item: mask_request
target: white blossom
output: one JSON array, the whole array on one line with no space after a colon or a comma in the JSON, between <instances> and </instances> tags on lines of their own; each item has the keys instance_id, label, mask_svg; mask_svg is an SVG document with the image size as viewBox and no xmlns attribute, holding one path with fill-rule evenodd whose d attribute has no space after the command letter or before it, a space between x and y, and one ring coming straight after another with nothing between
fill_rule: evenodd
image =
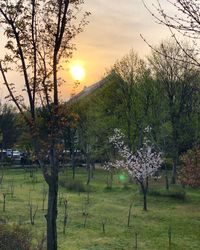
<instances>
[{"instance_id":1,"label":"white blossom","mask_svg":"<svg viewBox=\"0 0 200 250\"><path fill-rule=\"evenodd\" d=\"M138 181L141 182L148 177L153 177L155 173L161 166L163 162L162 157L162 153L156 151L149 141L146 140L143 145L143 147L138 150L134 153L130 150L124 142L124 135L119 129L115 129L114 134L109 140L115 147L118 151L121 160L117 160L114 162L109 162L109 165L118 169L123 169L127 170L130 175Z\"/></svg>"},{"instance_id":2,"label":"white blossom","mask_svg":"<svg viewBox=\"0 0 200 250\"><path fill-rule=\"evenodd\" d=\"M149 133L152 129L151 126L147 126L144 130L145 133Z\"/></svg>"}]
</instances>

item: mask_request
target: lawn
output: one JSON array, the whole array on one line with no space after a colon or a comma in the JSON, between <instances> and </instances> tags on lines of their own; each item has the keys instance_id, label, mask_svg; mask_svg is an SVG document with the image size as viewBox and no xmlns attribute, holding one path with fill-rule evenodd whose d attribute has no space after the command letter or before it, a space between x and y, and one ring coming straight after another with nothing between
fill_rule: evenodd
<instances>
[{"instance_id":1,"label":"lawn","mask_svg":"<svg viewBox=\"0 0 200 250\"><path fill-rule=\"evenodd\" d=\"M101 170L96 170L90 185L90 192L86 192L70 191L63 187L60 187L58 203L58 235L59 249L64 250L123 250L135 249L137 234L137 241L138 249L151 250L169 249L168 236L170 227L172 240L171 249L183 250L196 249L200 249L200 190L195 190L190 188L186 188L186 199L179 199L182 197L167 197L162 178L159 181L150 183L150 193L148 197L148 212L142 211L142 196L137 185L129 182L128 177L124 179L119 177L121 173L115 175L112 190L106 188L106 173ZM34 178L30 177L30 173L23 170L6 170L0 192L0 223L5 221L10 224L20 224L32 230L34 237L41 237L45 230L46 223L42 206L43 189L48 189L39 170L34 174ZM64 207L63 200L68 199L68 221L65 235L63 233ZM38 206L34 225L30 225L29 208L31 202L34 210ZM79 182L86 183L86 173L84 169L79 169L75 179ZM60 179L71 181L72 172L69 170L60 173ZM127 227L128 212L131 201L133 201L131 216L130 226ZM3 193L6 193L6 211L3 213ZM14 193L13 198L10 193L12 183L14 183ZM172 192L182 190L180 187L171 187ZM47 207L46 200L45 202L45 208ZM103 233L103 223L105 228Z\"/></svg>"}]
</instances>

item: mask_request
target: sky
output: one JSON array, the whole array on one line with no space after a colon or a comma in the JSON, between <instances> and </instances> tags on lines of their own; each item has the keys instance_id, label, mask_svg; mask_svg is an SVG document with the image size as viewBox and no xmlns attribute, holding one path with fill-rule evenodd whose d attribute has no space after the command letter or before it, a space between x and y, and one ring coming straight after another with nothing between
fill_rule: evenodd
<instances>
[{"instance_id":1,"label":"sky","mask_svg":"<svg viewBox=\"0 0 200 250\"><path fill-rule=\"evenodd\" d=\"M86 10L91 12L91 16L89 18L90 24L85 28L84 32L78 35L75 40L77 50L76 50L70 63L72 64L77 61L81 62L81 63L85 69L85 77L81 82L78 88L74 88L74 80L73 80L69 69L70 65L65 65L61 75L65 79L66 83L61 88L61 96L64 101L74 92L78 92L83 89L84 86L88 86L101 80L116 61L126 55L132 49L136 51L141 58L145 58L150 53L150 49L146 43L141 39L140 34L144 36L149 43L156 45L164 39L170 36L170 34L166 27L163 26L156 23L154 18L150 14L144 6L141 0L85 0L85 3L82 7L82 11ZM0 87L1 91L0 98L4 95L3 87ZM156 0L145 0L149 4ZM14 75L10 79L17 79ZM161 2L166 2L166 0L161 0Z\"/></svg>"},{"instance_id":2,"label":"sky","mask_svg":"<svg viewBox=\"0 0 200 250\"><path fill-rule=\"evenodd\" d=\"M78 36L75 41L77 49L72 60L72 62L77 60L82 62L83 66L85 67L86 73L85 77L76 91L80 91L84 86L88 86L102 79L106 73L113 65L116 61L126 55L132 49L136 51L141 58L145 58L150 53L150 49L140 36L141 33L152 45L157 45L161 41L170 36L168 29L157 23L144 6L141 0L117 0L113 1L103 0L85 0L84 9L91 12L91 16L89 18L90 23L85 29L85 31ZM66 87L70 92L73 87L74 83L68 71L66 70L67 87ZM68 91L62 91L63 97L69 95ZM152 2L154 1L148 0L147 2Z\"/></svg>"}]
</instances>

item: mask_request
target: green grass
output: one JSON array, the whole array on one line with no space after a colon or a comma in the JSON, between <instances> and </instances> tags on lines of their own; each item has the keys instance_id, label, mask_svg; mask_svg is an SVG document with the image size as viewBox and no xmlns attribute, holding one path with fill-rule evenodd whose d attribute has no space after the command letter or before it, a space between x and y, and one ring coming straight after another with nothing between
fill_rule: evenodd
<instances>
[{"instance_id":1,"label":"green grass","mask_svg":"<svg viewBox=\"0 0 200 250\"><path fill-rule=\"evenodd\" d=\"M164 184L162 179L157 182L150 183L150 194L148 197L148 206L149 210L145 213L142 209L142 195L140 194L138 185L128 183L128 177L124 180L120 181L119 174L114 176L113 190L106 189L106 173L97 169L91 182L90 203L87 205L89 214L87 223L85 229L83 226L84 221L83 212L87 198L87 192L68 191L68 190L60 186L60 195L68 199L68 214L69 218L65 236L62 234L64 207L62 202L58 207L58 235L59 249L64 250L127 250L135 249L135 233L138 233L138 249L145 250L160 250L169 249L168 244L168 229L170 224L172 229L172 245L171 249L183 250L200 249L200 191L189 188L186 189L186 196L185 200L179 199L166 195L164 188ZM42 211L42 191L44 184L43 178L39 170L36 174L38 182L33 186L29 173L25 173L24 170L7 170L4 177L3 184L0 190L0 221L6 219L9 224L16 224L21 223L32 231L35 238L40 237L45 231L46 223L44 215L46 211ZM38 205L38 212L37 212L34 226L30 225L28 202L30 196L34 206ZM6 212L2 212L3 204L3 197L2 192L10 192L10 185L14 180L14 198L9 193L6 198ZM131 217L131 226L127 228L127 221L129 205L132 198L134 202ZM86 173L84 169L79 170L76 179L84 184L86 181ZM61 179L71 180L72 173L69 171L60 173ZM106 220L105 234L103 234L102 227L102 220ZM170 191L173 192L173 187Z\"/></svg>"}]
</instances>

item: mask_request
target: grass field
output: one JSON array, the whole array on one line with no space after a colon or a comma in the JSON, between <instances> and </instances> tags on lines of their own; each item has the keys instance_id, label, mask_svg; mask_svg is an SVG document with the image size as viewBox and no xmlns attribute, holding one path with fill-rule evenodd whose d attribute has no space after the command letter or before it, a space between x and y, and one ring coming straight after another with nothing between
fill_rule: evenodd
<instances>
[{"instance_id":1,"label":"grass field","mask_svg":"<svg viewBox=\"0 0 200 250\"><path fill-rule=\"evenodd\" d=\"M58 235L59 249L64 250L127 250L135 249L136 239L137 233L137 239L138 249L145 250L160 250L169 249L168 238L169 227L171 227L172 242L171 249L184 250L195 249L200 250L200 190L194 190L186 187L186 196L185 200L171 197L167 197L162 179L157 182L153 181L150 185L150 194L148 197L148 206L149 210L145 213L142 209L142 196L139 191L139 187L135 184L129 184L128 179L120 181L119 175L114 175L114 181L112 190L106 189L106 173L100 170L96 170L90 185L89 202L88 201L88 192L83 192L69 191L61 187L59 193L60 200L58 200ZM35 185L30 177L31 175L23 170L6 170L0 192L0 219L2 222L6 220L8 224L20 224L31 229L35 238L41 237L45 229L46 222L44 216L45 212L42 208L42 195L44 187L47 189L39 170L35 175ZM30 225L29 210L28 202L31 201L34 209L38 205L38 211L35 218L35 225ZM65 236L63 232L64 207L63 201L65 197L68 201L68 221ZM85 170L79 169L76 179L85 183L86 179L86 174ZM133 203L130 227L127 227L127 222L129 206L133 199ZM60 179L67 179L71 181L71 172L68 170L60 174ZM6 198L6 211L3 213L3 193L7 193ZM14 183L14 194L12 198L10 193L12 183ZM84 228L84 223L85 217L83 213L88 213L86 225ZM103 233L102 221L105 225L105 233ZM175 187L171 187L172 191Z\"/></svg>"}]
</instances>

